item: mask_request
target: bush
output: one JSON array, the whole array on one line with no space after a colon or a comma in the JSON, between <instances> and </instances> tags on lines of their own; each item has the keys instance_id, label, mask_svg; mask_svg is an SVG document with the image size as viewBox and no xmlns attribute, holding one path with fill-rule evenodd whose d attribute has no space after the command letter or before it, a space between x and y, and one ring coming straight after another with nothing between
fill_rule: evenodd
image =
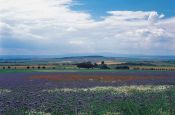
<instances>
[{"instance_id":1,"label":"bush","mask_svg":"<svg viewBox=\"0 0 175 115\"><path fill-rule=\"evenodd\" d=\"M118 66L114 68L116 69L129 70L130 69L129 66Z\"/></svg>"},{"instance_id":2,"label":"bush","mask_svg":"<svg viewBox=\"0 0 175 115\"><path fill-rule=\"evenodd\" d=\"M27 69L30 69L30 66L27 66Z\"/></svg>"},{"instance_id":3,"label":"bush","mask_svg":"<svg viewBox=\"0 0 175 115\"><path fill-rule=\"evenodd\" d=\"M103 64L99 65L99 68L102 69L110 69L106 64Z\"/></svg>"},{"instance_id":4,"label":"bush","mask_svg":"<svg viewBox=\"0 0 175 115\"><path fill-rule=\"evenodd\" d=\"M99 65L96 63L94 63L94 68L98 68Z\"/></svg>"},{"instance_id":5,"label":"bush","mask_svg":"<svg viewBox=\"0 0 175 115\"><path fill-rule=\"evenodd\" d=\"M78 68L88 68L89 69L94 67L94 65L90 62L85 62L77 64L76 64Z\"/></svg>"}]
</instances>

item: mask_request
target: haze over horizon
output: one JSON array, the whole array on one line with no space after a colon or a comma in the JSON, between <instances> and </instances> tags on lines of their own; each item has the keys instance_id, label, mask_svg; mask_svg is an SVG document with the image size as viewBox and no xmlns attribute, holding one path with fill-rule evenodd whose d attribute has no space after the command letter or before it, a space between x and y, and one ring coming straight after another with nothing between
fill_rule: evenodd
<instances>
[{"instance_id":1,"label":"haze over horizon","mask_svg":"<svg viewBox=\"0 0 175 115\"><path fill-rule=\"evenodd\" d=\"M171 0L152 1L144 0L106 0L102 1L94 0L7 0L0 0L0 55L86 55L158 55L175 55L175 5L175 1Z\"/></svg>"}]
</instances>

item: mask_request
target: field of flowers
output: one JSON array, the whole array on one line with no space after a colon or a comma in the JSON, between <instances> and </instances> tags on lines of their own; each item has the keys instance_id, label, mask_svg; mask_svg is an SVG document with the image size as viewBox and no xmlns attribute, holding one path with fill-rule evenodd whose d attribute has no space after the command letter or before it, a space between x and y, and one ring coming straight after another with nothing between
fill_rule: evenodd
<instances>
[{"instance_id":1,"label":"field of flowers","mask_svg":"<svg viewBox=\"0 0 175 115\"><path fill-rule=\"evenodd\" d=\"M0 115L66 115L174 115L175 113L175 85L174 87L175 79L174 72L127 72L108 72L84 73L86 72L78 73L74 72L50 73L41 73L37 72L35 73L8 73L0 74Z\"/></svg>"}]
</instances>

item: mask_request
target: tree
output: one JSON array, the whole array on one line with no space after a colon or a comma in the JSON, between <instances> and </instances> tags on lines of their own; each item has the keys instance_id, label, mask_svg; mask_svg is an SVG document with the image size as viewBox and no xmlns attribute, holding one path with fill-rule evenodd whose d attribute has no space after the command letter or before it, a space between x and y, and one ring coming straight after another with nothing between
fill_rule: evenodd
<instances>
[{"instance_id":1,"label":"tree","mask_svg":"<svg viewBox=\"0 0 175 115\"><path fill-rule=\"evenodd\" d=\"M11 69L10 65L9 67L8 65L8 69Z\"/></svg>"},{"instance_id":2,"label":"tree","mask_svg":"<svg viewBox=\"0 0 175 115\"><path fill-rule=\"evenodd\" d=\"M118 66L114 68L116 69L129 70L130 69L129 66Z\"/></svg>"},{"instance_id":3,"label":"tree","mask_svg":"<svg viewBox=\"0 0 175 115\"><path fill-rule=\"evenodd\" d=\"M106 63L103 61L102 60L101 65L104 65Z\"/></svg>"},{"instance_id":4,"label":"tree","mask_svg":"<svg viewBox=\"0 0 175 115\"><path fill-rule=\"evenodd\" d=\"M90 62L85 62L77 64L76 64L78 68L88 68L89 69L94 67L94 65Z\"/></svg>"},{"instance_id":5,"label":"tree","mask_svg":"<svg viewBox=\"0 0 175 115\"><path fill-rule=\"evenodd\" d=\"M27 69L30 69L30 66L27 66Z\"/></svg>"},{"instance_id":6,"label":"tree","mask_svg":"<svg viewBox=\"0 0 175 115\"><path fill-rule=\"evenodd\" d=\"M100 66L98 67L101 69L111 69L107 66L108 65L104 63L106 62L102 61Z\"/></svg>"},{"instance_id":7,"label":"tree","mask_svg":"<svg viewBox=\"0 0 175 115\"><path fill-rule=\"evenodd\" d=\"M96 63L94 63L94 67L97 68L98 66L98 64Z\"/></svg>"},{"instance_id":8,"label":"tree","mask_svg":"<svg viewBox=\"0 0 175 115\"><path fill-rule=\"evenodd\" d=\"M102 64L98 67L100 67L100 69L110 69L106 64Z\"/></svg>"}]
</instances>

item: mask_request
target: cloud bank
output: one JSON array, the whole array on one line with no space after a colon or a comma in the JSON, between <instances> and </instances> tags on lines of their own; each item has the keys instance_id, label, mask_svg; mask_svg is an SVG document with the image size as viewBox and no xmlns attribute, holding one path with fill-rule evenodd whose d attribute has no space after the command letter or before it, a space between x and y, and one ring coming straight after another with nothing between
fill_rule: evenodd
<instances>
[{"instance_id":1,"label":"cloud bank","mask_svg":"<svg viewBox=\"0 0 175 115\"><path fill-rule=\"evenodd\" d=\"M19 55L30 54L34 55L37 54L50 54L54 55L59 54L106 54L104 53L113 54L136 54L175 55L175 36L173 35L175 32L175 17L165 18L164 14L159 14L155 11L109 11L106 13L110 14L99 21L94 20L90 13L79 11L75 11L70 8L74 1L70 0L7 0L0 0L0 54L14 54Z\"/></svg>"}]
</instances>

